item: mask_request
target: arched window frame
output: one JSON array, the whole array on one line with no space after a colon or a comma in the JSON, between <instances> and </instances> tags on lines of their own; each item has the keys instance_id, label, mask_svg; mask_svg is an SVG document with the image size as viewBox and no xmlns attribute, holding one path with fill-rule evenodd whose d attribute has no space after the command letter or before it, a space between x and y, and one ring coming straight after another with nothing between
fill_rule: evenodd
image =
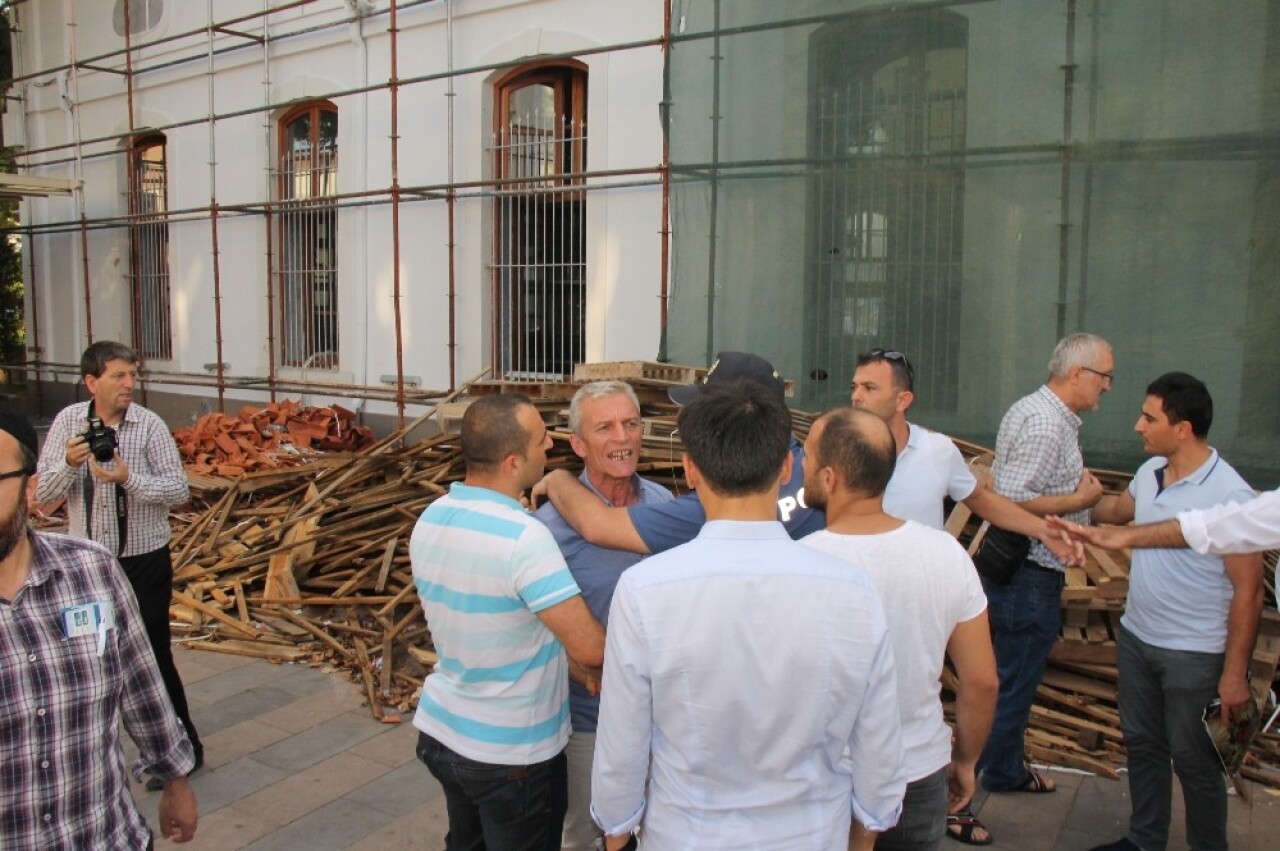
<instances>
[{"instance_id":1,"label":"arched window frame","mask_svg":"<svg viewBox=\"0 0 1280 851\"><path fill-rule=\"evenodd\" d=\"M495 192L493 262L493 360L498 377L552 378L569 374L585 354L585 199L583 174L587 168L587 65L573 59L531 63L512 70L494 82L493 173L498 182ZM535 121L523 126L512 119L513 100L521 91L534 86L549 86L553 92L554 125L549 130Z\"/></svg>"},{"instance_id":2,"label":"arched window frame","mask_svg":"<svg viewBox=\"0 0 1280 851\"><path fill-rule=\"evenodd\" d=\"M282 115L278 121L276 187L278 206L279 249L276 282L279 297L280 363L287 367L337 369L339 360L337 250L337 210L332 198L337 194L338 164L338 109L331 101L319 100L299 104ZM303 118L309 122L306 152L301 156L295 150L294 126ZM325 133L326 127L332 127L332 136Z\"/></svg>"},{"instance_id":3,"label":"arched window frame","mask_svg":"<svg viewBox=\"0 0 1280 851\"><path fill-rule=\"evenodd\" d=\"M167 198L168 178L167 139L162 133L141 135L132 140L128 151L130 267L131 321L135 348L144 359L172 359L172 331L170 301L168 206Z\"/></svg>"}]
</instances>

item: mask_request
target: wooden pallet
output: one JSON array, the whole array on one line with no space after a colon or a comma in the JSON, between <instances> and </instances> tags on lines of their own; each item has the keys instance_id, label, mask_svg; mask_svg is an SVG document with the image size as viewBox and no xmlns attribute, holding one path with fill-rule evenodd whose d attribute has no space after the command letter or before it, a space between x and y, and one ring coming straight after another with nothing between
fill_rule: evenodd
<instances>
[{"instance_id":1,"label":"wooden pallet","mask_svg":"<svg viewBox=\"0 0 1280 851\"><path fill-rule=\"evenodd\" d=\"M644 361L618 361L620 362L580 363L575 365L573 376L575 382L584 383L603 380L645 381L674 385L685 385L697 383L703 379L708 371L704 368L675 364Z\"/></svg>"}]
</instances>

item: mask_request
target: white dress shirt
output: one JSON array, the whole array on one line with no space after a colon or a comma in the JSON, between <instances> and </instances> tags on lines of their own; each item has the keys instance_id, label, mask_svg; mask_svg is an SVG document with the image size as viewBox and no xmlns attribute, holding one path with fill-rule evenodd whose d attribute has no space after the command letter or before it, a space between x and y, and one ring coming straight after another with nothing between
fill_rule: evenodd
<instances>
[{"instance_id":1,"label":"white dress shirt","mask_svg":"<svg viewBox=\"0 0 1280 851\"><path fill-rule=\"evenodd\" d=\"M1220 554L1247 553L1280 547L1280 489L1264 493L1247 502L1221 505L1210 509L1180 513L1177 517L1183 536L1190 547L1198 552Z\"/></svg>"},{"instance_id":2,"label":"white dress shirt","mask_svg":"<svg viewBox=\"0 0 1280 851\"><path fill-rule=\"evenodd\" d=\"M893 660L881 601L864 570L793 541L779 522L710 521L694 541L652 557L623 573L610 612L592 795L592 815L608 834L623 834L642 824L645 849L774 849L792 851L846 848L851 814L872 830L881 831L896 824L906 783Z\"/></svg>"}]
</instances>

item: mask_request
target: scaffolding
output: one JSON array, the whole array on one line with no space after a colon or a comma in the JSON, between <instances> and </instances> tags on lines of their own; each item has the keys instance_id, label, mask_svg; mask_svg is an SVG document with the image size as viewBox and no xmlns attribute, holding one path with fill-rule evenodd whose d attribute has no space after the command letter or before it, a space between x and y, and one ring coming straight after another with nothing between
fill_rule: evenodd
<instances>
[{"instance_id":1,"label":"scaffolding","mask_svg":"<svg viewBox=\"0 0 1280 851\"><path fill-rule=\"evenodd\" d=\"M458 68L454 63L454 0L444 0L446 68L402 78L399 65L402 15L419 7L443 5L437 0L346 0L344 13L298 25L298 11L334 12L334 0L263 0L261 10L217 19L213 0L207 0L205 26L135 42L130 18L141 6L125 1L122 6L124 47L86 57L78 56L73 3L64 4L66 64L29 71L20 65L11 87L65 76L74 130L71 140L19 151L19 168L70 166L81 181L74 218L22 225L30 290L27 335L29 359L18 366L35 376L38 395L41 375L75 375L76 365L45 359L36 248L39 239L56 234L78 234L85 343L94 341L94 285L90 271L90 233L128 231L133 256L134 344L144 358L163 358L168 352L168 326L157 317L170 306L157 294L163 273L159 268L171 228L192 225L208 227L212 280L213 359L203 371L146 369L143 386L213 388L221 412L228 392L317 394L394 402L398 426L404 425L406 407L441 397L457 389L457 219L460 204L479 200L497 205L509 228L546 226L548 216L560 216L565 227L581 229L581 205L587 194L660 187L662 203L654 253L663 257L658 285L659 325L665 328L670 228L666 219L669 173L665 159L644 167L589 169L584 156L558 165L553 187L539 168L494 168L492 175L458 180L455 164L455 82L461 78L523 68L532 61L528 56ZM355 28L364 51L364 28L383 23L388 59L385 78L326 92L315 99L329 102L381 92L390 100L387 144L390 178L387 185L340 192L333 181L337 143L280 144L276 165L263 184L261 201L229 204L219 200L218 123L262 115L268 149L273 151L273 116L291 104L272 100L273 57L283 46L342 28ZM338 244L333 222L340 210L388 209L391 219L391 308L395 355L395 375L350 384L308 378L308 370L329 366L337 331L336 305L323 306L324 276L332 274ZM401 212L406 205L441 205L448 224L440 238L447 260L448 388L415 387L405 372ZM268 362L265 376L230 373L226 362L220 221L258 218L264 231ZM405 89L443 83L447 86L442 110L447 128L447 179L413 186L401 184L400 97ZM174 208L142 173L162 174L167 163L147 142L173 132L203 126L208 130L208 204ZM137 81L146 74L205 63L207 108L205 113L139 129L135 107ZM85 164L96 159L130 157L129 211L116 215L90 216L86 209ZM263 101L258 106L218 109L218 60L246 50L261 51ZM118 80L127 129L119 133L82 134L80 93L81 75ZM666 0L660 35L536 57L536 63L574 63L594 55L668 47L670 40L670 0ZM532 312L525 299L511 296L511 269L523 262L516 250L493 263L488 310L514 309L510 321L518 325ZM492 362L498 377L547 378L548 369L531 369L496 331L492 336ZM582 354L581 340L553 340L555 372L568 373ZM534 150L532 139L502 138L485 155L510 158L514 145ZM554 131L556 144L582 145L581 126ZM15 32L20 32L31 0L9 2ZM295 245L324 245L327 237L332 249L295 257ZM581 312L581 269L577 270L578 304L558 303L555 310ZM306 297L306 308L283 310L283 305ZM285 366L301 367L301 377L280 374ZM287 314L307 327L290 327L281 320ZM149 62L141 57L163 51L169 54ZM27 138L26 102L20 104Z\"/></svg>"}]
</instances>

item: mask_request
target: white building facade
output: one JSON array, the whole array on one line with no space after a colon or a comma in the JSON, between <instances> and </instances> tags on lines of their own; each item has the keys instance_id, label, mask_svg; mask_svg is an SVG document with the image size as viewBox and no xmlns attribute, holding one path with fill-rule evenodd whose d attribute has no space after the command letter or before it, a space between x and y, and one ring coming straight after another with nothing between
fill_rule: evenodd
<instances>
[{"instance_id":1,"label":"white building facade","mask_svg":"<svg viewBox=\"0 0 1280 851\"><path fill-rule=\"evenodd\" d=\"M204 411L302 394L308 403L353 405L370 416L403 417L486 370L498 378L549 378L569 374L577 361L652 359L658 354L666 281L662 101L664 12L662 2L602 3L589 0L64 0L14 5L15 77L5 121L5 143L19 146L18 168L27 175L81 181L70 197L27 198L22 206L30 374L55 397L70 391L80 353L91 340L116 339L133 345L144 356L150 392L175 424Z\"/></svg>"}]
</instances>

